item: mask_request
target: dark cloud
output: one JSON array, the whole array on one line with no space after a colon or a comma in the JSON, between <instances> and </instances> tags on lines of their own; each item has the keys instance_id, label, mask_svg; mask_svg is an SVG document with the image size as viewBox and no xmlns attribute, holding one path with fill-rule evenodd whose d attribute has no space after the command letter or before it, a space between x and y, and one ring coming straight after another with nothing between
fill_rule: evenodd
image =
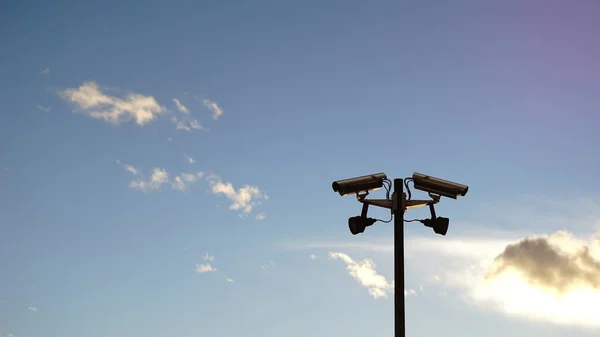
<instances>
[{"instance_id":1,"label":"dark cloud","mask_svg":"<svg viewBox=\"0 0 600 337\"><path fill-rule=\"evenodd\" d=\"M494 266L486 275L487 279L494 278L511 269L521 273L530 285L546 288L562 295L575 286L585 286L600 290L600 262L590 252L590 246L582 245L575 252L568 252L562 249L548 237L527 237L516 243L508 245L503 252L494 259ZM592 245L600 244L600 238L594 238Z\"/></svg>"}]
</instances>

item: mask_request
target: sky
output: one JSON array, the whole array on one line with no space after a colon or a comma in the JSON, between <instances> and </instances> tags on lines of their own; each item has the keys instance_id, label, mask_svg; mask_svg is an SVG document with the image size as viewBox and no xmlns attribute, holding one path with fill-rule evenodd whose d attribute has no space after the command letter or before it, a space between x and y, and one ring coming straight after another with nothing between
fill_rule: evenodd
<instances>
[{"instance_id":1,"label":"sky","mask_svg":"<svg viewBox=\"0 0 600 337\"><path fill-rule=\"evenodd\" d=\"M440 236L416 221L405 225L406 336L597 336L600 330L600 215L599 99L596 92L600 85L600 3L594 0L422 1L158 1L5 1L0 4L0 337L195 336L392 336L394 332L393 225L379 222L360 235L351 236L346 219L360 214L360 204L352 197L341 197L331 189L332 181L384 171L390 179L408 177L417 171L470 186L468 194L458 200L443 198L436 207L437 215L451 218L447 236ZM368 216L389 220L388 210L371 208ZM427 218L427 209L408 210L406 218ZM413 190L413 198L425 198L427 194ZM384 198L379 190L370 196Z\"/></svg>"}]
</instances>

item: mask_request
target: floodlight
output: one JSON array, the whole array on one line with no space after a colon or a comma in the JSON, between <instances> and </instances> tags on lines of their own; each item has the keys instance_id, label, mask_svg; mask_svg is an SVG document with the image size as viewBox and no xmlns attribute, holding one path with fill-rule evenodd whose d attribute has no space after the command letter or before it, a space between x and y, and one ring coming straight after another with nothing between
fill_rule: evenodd
<instances>
[{"instance_id":1,"label":"floodlight","mask_svg":"<svg viewBox=\"0 0 600 337\"><path fill-rule=\"evenodd\" d=\"M350 217L348 221L350 232L354 235L356 235L360 233L363 233L366 227L373 225L377 220L372 218L368 218L360 216L356 216L354 217Z\"/></svg>"},{"instance_id":2,"label":"floodlight","mask_svg":"<svg viewBox=\"0 0 600 337\"><path fill-rule=\"evenodd\" d=\"M447 233L449 225L449 218L442 217L438 217L434 219L426 219L419 221L422 223L427 227L429 227L433 229L436 234L445 235Z\"/></svg>"}]
</instances>

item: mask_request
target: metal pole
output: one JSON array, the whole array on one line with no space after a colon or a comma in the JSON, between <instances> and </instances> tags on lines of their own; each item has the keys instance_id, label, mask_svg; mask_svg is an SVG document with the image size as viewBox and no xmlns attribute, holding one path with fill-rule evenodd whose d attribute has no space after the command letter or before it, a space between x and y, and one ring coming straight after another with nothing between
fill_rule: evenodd
<instances>
[{"instance_id":1,"label":"metal pole","mask_svg":"<svg viewBox=\"0 0 600 337\"><path fill-rule=\"evenodd\" d=\"M403 179L394 179L394 191L395 197L394 214L394 284L395 330L395 337L405 337L405 322L404 269L404 204Z\"/></svg>"}]
</instances>

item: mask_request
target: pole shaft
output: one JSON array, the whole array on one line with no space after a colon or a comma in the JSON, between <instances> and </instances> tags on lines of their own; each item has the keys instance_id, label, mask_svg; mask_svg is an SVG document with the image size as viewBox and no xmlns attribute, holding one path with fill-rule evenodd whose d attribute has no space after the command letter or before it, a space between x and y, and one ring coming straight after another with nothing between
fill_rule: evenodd
<instances>
[{"instance_id":1,"label":"pole shaft","mask_svg":"<svg viewBox=\"0 0 600 337\"><path fill-rule=\"evenodd\" d=\"M405 301L404 290L405 288L404 271L404 202L403 179L394 179L394 192L396 195L396 204L394 208L394 295L394 300L395 314L394 318L395 330L395 337L405 337Z\"/></svg>"}]
</instances>

